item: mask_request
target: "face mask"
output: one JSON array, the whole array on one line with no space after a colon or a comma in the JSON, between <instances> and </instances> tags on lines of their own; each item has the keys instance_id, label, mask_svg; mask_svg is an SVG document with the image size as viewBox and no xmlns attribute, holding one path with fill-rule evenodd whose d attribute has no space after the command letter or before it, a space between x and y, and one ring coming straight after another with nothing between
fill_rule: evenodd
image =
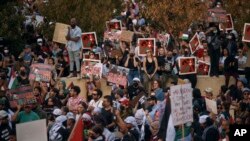
<instances>
[{"instance_id":1,"label":"face mask","mask_svg":"<svg viewBox=\"0 0 250 141\"><path fill-rule=\"evenodd\" d=\"M38 45L41 46L42 46L42 43L39 42Z\"/></svg>"},{"instance_id":2,"label":"face mask","mask_svg":"<svg viewBox=\"0 0 250 141\"><path fill-rule=\"evenodd\" d=\"M217 32L217 30L214 30L213 33L216 34Z\"/></svg>"},{"instance_id":3,"label":"face mask","mask_svg":"<svg viewBox=\"0 0 250 141\"><path fill-rule=\"evenodd\" d=\"M171 60L173 58L171 57L167 57L167 60Z\"/></svg>"},{"instance_id":4,"label":"face mask","mask_svg":"<svg viewBox=\"0 0 250 141\"><path fill-rule=\"evenodd\" d=\"M20 75L25 76L26 72L25 74L25 71L22 71L21 70Z\"/></svg>"},{"instance_id":5,"label":"face mask","mask_svg":"<svg viewBox=\"0 0 250 141\"><path fill-rule=\"evenodd\" d=\"M4 50L4 53L7 53L5 54L9 53L9 50Z\"/></svg>"},{"instance_id":6,"label":"face mask","mask_svg":"<svg viewBox=\"0 0 250 141\"><path fill-rule=\"evenodd\" d=\"M173 53L173 56L176 56L177 54L178 53Z\"/></svg>"},{"instance_id":7,"label":"face mask","mask_svg":"<svg viewBox=\"0 0 250 141\"><path fill-rule=\"evenodd\" d=\"M228 36L228 39L232 39L232 36Z\"/></svg>"}]
</instances>

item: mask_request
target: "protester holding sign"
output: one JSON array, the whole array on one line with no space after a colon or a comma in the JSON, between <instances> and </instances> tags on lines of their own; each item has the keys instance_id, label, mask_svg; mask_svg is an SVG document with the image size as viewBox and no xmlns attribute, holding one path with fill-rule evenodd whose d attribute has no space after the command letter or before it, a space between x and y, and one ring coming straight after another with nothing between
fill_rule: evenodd
<instances>
[{"instance_id":1,"label":"protester holding sign","mask_svg":"<svg viewBox=\"0 0 250 141\"><path fill-rule=\"evenodd\" d=\"M73 77L74 66L74 62L76 65L77 77L80 78L80 51L82 46L81 35L82 32L80 28L76 25L77 23L76 19L74 18L72 18L71 21L71 25L72 26L68 27L68 32L66 36L67 44L67 49L69 54L70 62L70 75L67 77Z\"/></svg>"}]
</instances>

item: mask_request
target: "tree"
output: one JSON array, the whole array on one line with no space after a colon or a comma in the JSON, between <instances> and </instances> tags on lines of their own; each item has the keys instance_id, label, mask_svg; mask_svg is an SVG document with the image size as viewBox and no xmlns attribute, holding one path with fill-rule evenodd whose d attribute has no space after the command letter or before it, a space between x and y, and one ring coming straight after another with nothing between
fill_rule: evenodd
<instances>
[{"instance_id":1,"label":"tree","mask_svg":"<svg viewBox=\"0 0 250 141\"><path fill-rule=\"evenodd\" d=\"M172 29L176 32L179 33L180 31L184 31L195 21L203 21L207 13L207 9L206 4L198 0L148 0L144 0L143 2L145 7L142 11L142 14L149 18L160 27L163 29L168 30Z\"/></svg>"},{"instance_id":2,"label":"tree","mask_svg":"<svg viewBox=\"0 0 250 141\"><path fill-rule=\"evenodd\" d=\"M21 47L23 46L24 42L22 39L22 35L23 31L21 27L25 19L18 11L17 8L18 10L19 3L13 0L2 0L0 4L0 30L0 36L4 38L7 42L7 46L9 47L11 52L15 55L19 54L22 48Z\"/></svg>"},{"instance_id":3,"label":"tree","mask_svg":"<svg viewBox=\"0 0 250 141\"><path fill-rule=\"evenodd\" d=\"M232 17L234 21L234 25L235 29L241 33L242 33L244 25L244 23L249 23L250 21L250 15L249 17L250 11L250 5L249 0L223 0L224 2L224 7L227 12L227 13L232 14Z\"/></svg>"},{"instance_id":4,"label":"tree","mask_svg":"<svg viewBox=\"0 0 250 141\"><path fill-rule=\"evenodd\" d=\"M48 21L65 23L65 24L69 24L71 18L75 17L77 19L79 27L81 27L83 32L85 32L96 31L99 38L103 36L106 21L110 20L110 19L113 15L113 13L114 9L118 9L121 5L121 1L119 0L75 0L71 1L67 0L50 0L47 4L43 4L39 6L42 15L46 17ZM52 38L53 31L50 31L50 35L49 38Z\"/></svg>"}]
</instances>

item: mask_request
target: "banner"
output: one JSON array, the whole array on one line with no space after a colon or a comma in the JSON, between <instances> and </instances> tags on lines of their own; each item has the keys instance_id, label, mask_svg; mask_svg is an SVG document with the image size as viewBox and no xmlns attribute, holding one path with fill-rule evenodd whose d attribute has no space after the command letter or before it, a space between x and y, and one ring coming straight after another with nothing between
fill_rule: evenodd
<instances>
[{"instance_id":1,"label":"banner","mask_svg":"<svg viewBox=\"0 0 250 141\"><path fill-rule=\"evenodd\" d=\"M16 126L16 137L17 141L47 141L47 133L46 120L44 119L42 120L38 120L24 123L18 124Z\"/></svg>"},{"instance_id":2,"label":"banner","mask_svg":"<svg viewBox=\"0 0 250 141\"><path fill-rule=\"evenodd\" d=\"M134 34L134 32L123 30L121 33L120 37L120 41L131 42L132 42Z\"/></svg>"},{"instance_id":3,"label":"banner","mask_svg":"<svg viewBox=\"0 0 250 141\"><path fill-rule=\"evenodd\" d=\"M69 137L68 141L84 141L83 128L84 130L83 125L82 117L80 117L77 121L72 131L71 132L70 136Z\"/></svg>"},{"instance_id":4,"label":"banner","mask_svg":"<svg viewBox=\"0 0 250 141\"><path fill-rule=\"evenodd\" d=\"M193 55L195 52L201 44L198 33L196 33L192 38L189 43L190 50Z\"/></svg>"},{"instance_id":5,"label":"banner","mask_svg":"<svg viewBox=\"0 0 250 141\"><path fill-rule=\"evenodd\" d=\"M100 79L102 75L102 65L100 60L87 59L83 59L81 69L81 76L84 78L89 78L91 74L92 75L94 75L92 76L96 79Z\"/></svg>"},{"instance_id":6,"label":"banner","mask_svg":"<svg viewBox=\"0 0 250 141\"><path fill-rule=\"evenodd\" d=\"M203 61L198 61L198 65L197 74L200 75L209 75L210 73L211 68L210 64Z\"/></svg>"},{"instance_id":7,"label":"banner","mask_svg":"<svg viewBox=\"0 0 250 141\"><path fill-rule=\"evenodd\" d=\"M108 21L106 22L106 26L108 30L108 31L113 32L118 31L116 30L120 30L121 32L122 26L122 22L119 20L115 20L111 21Z\"/></svg>"},{"instance_id":8,"label":"banner","mask_svg":"<svg viewBox=\"0 0 250 141\"><path fill-rule=\"evenodd\" d=\"M31 70L30 69L29 79L32 80L39 81L50 82L50 81L52 77L52 68L51 66L46 64L36 63L37 64L32 64L30 68Z\"/></svg>"},{"instance_id":9,"label":"banner","mask_svg":"<svg viewBox=\"0 0 250 141\"><path fill-rule=\"evenodd\" d=\"M138 41L138 48L139 46L138 52L139 50L138 55L141 56L146 56L146 52L147 50L151 50L152 53L155 57L156 53L156 43L155 38L139 38Z\"/></svg>"},{"instance_id":10,"label":"banner","mask_svg":"<svg viewBox=\"0 0 250 141\"><path fill-rule=\"evenodd\" d=\"M127 68L122 67L114 65L110 65L110 69L108 73L107 80L109 82L123 86L126 86L127 84L127 78L129 71L129 69Z\"/></svg>"},{"instance_id":11,"label":"banner","mask_svg":"<svg viewBox=\"0 0 250 141\"><path fill-rule=\"evenodd\" d=\"M33 93L33 88L30 86L23 86L21 87L7 91L6 95L10 103L10 106L13 108L17 107L17 105L21 105L28 104L36 103L36 98Z\"/></svg>"},{"instance_id":12,"label":"banner","mask_svg":"<svg viewBox=\"0 0 250 141\"><path fill-rule=\"evenodd\" d=\"M217 105L216 101L208 99L209 98L205 98L206 106L207 111L211 112L215 114L218 114L217 109Z\"/></svg>"},{"instance_id":13,"label":"banner","mask_svg":"<svg viewBox=\"0 0 250 141\"><path fill-rule=\"evenodd\" d=\"M188 122L192 122L193 120L193 114L192 97L192 91L191 84L183 84L185 85L181 85L171 86L170 90L171 108L171 112L174 126L184 124Z\"/></svg>"},{"instance_id":14,"label":"banner","mask_svg":"<svg viewBox=\"0 0 250 141\"><path fill-rule=\"evenodd\" d=\"M196 63L196 57L181 57L178 59L179 71L179 75L193 74L197 72L196 65L195 67Z\"/></svg>"},{"instance_id":15,"label":"banner","mask_svg":"<svg viewBox=\"0 0 250 141\"><path fill-rule=\"evenodd\" d=\"M87 33L82 33L81 37L82 41L82 48L85 49L93 49L95 45L96 46L98 44L96 34L96 32L85 32Z\"/></svg>"},{"instance_id":16,"label":"banner","mask_svg":"<svg viewBox=\"0 0 250 141\"><path fill-rule=\"evenodd\" d=\"M245 42L250 42L250 23L245 23L243 33L242 41Z\"/></svg>"},{"instance_id":17,"label":"banner","mask_svg":"<svg viewBox=\"0 0 250 141\"><path fill-rule=\"evenodd\" d=\"M224 23L220 23L219 25L219 29L222 30L225 28L226 31L233 30L234 29L234 25L231 14L227 14L226 17L226 22Z\"/></svg>"},{"instance_id":18,"label":"banner","mask_svg":"<svg viewBox=\"0 0 250 141\"><path fill-rule=\"evenodd\" d=\"M65 39L66 34L67 36L68 30L69 25L61 23L57 23L56 22L55 27L53 38L53 41L59 43L66 44L67 42L66 37Z\"/></svg>"}]
</instances>

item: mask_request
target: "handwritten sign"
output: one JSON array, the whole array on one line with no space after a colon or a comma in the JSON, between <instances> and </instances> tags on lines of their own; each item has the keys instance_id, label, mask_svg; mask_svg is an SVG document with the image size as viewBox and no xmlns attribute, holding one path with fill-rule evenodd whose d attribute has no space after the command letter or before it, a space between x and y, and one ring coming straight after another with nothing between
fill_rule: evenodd
<instances>
[{"instance_id":1,"label":"handwritten sign","mask_svg":"<svg viewBox=\"0 0 250 141\"><path fill-rule=\"evenodd\" d=\"M32 64L30 68L31 68L30 74L29 75L29 79L32 80L47 82L51 82L50 81L52 77L52 68L51 66L46 64L36 63L37 64Z\"/></svg>"},{"instance_id":2,"label":"handwritten sign","mask_svg":"<svg viewBox=\"0 0 250 141\"><path fill-rule=\"evenodd\" d=\"M87 59L83 59L81 69L81 74L83 78L89 78L92 74L94 77L95 78L100 79L102 75L102 65L100 60Z\"/></svg>"},{"instance_id":3,"label":"handwritten sign","mask_svg":"<svg viewBox=\"0 0 250 141\"><path fill-rule=\"evenodd\" d=\"M244 42L250 42L250 23L245 23L244 28L242 40Z\"/></svg>"},{"instance_id":4,"label":"handwritten sign","mask_svg":"<svg viewBox=\"0 0 250 141\"><path fill-rule=\"evenodd\" d=\"M68 30L69 25L61 23L56 23L53 37L53 41L59 43L66 44L67 42L66 37L65 39L66 34L67 36Z\"/></svg>"},{"instance_id":5,"label":"handwritten sign","mask_svg":"<svg viewBox=\"0 0 250 141\"><path fill-rule=\"evenodd\" d=\"M133 39L134 32L122 30L124 31L121 32L120 41L131 42Z\"/></svg>"},{"instance_id":6,"label":"handwritten sign","mask_svg":"<svg viewBox=\"0 0 250 141\"><path fill-rule=\"evenodd\" d=\"M6 95L8 98L10 102L10 106L13 108L17 107L17 105L29 104L36 103L36 98L33 94L33 90L31 86L24 86L14 89L9 90L6 94Z\"/></svg>"},{"instance_id":7,"label":"handwritten sign","mask_svg":"<svg viewBox=\"0 0 250 141\"><path fill-rule=\"evenodd\" d=\"M127 77L129 70L130 69L114 65L110 65L111 67L107 77L107 81L113 83L123 86L126 86L127 84Z\"/></svg>"},{"instance_id":8,"label":"handwritten sign","mask_svg":"<svg viewBox=\"0 0 250 141\"><path fill-rule=\"evenodd\" d=\"M173 124L175 125L179 125L184 124L188 122L192 122L193 120L193 116L192 99L192 91L191 84L185 84L183 85L179 85L173 86L170 88L170 92L171 96L170 95L171 103L171 112L173 119Z\"/></svg>"},{"instance_id":9,"label":"handwritten sign","mask_svg":"<svg viewBox=\"0 0 250 141\"><path fill-rule=\"evenodd\" d=\"M208 99L209 98L205 98L206 105L207 111L211 112L215 114L218 114L217 109L217 105L216 101Z\"/></svg>"}]
</instances>

